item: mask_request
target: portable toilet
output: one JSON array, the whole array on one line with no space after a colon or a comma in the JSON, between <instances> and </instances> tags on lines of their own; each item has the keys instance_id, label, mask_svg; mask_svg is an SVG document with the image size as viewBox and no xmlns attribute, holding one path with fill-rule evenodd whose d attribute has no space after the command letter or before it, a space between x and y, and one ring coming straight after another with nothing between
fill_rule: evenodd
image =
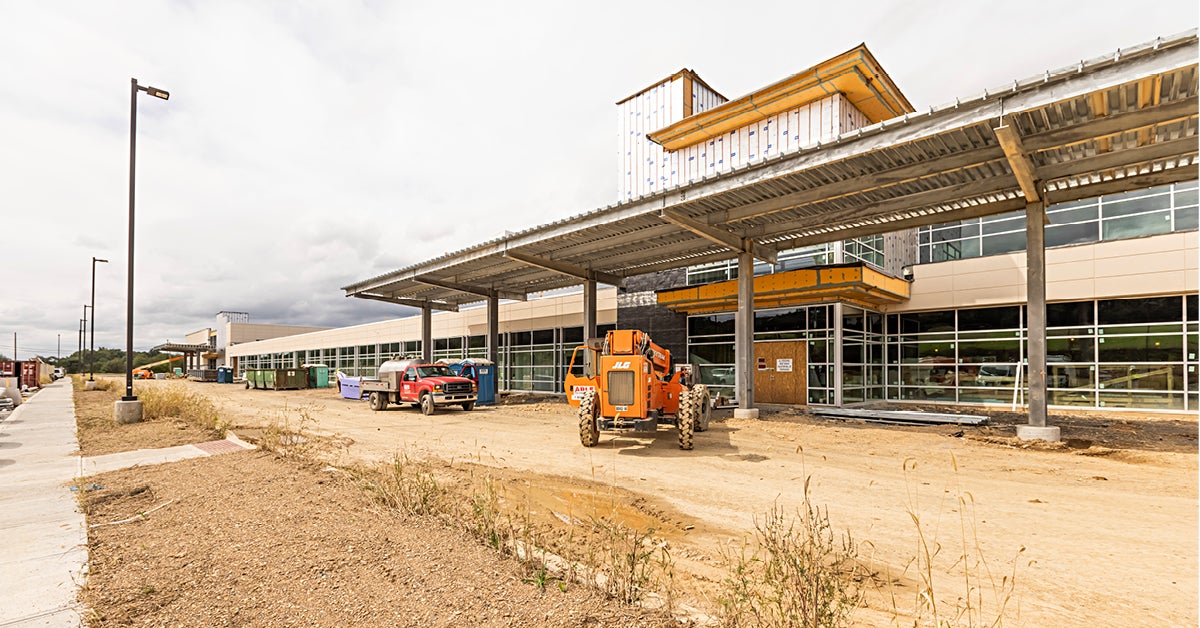
<instances>
[{"instance_id":1,"label":"portable toilet","mask_svg":"<svg viewBox=\"0 0 1200 628\"><path fill-rule=\"evenodd\" d=\"M174 367L173 372L174 377L178 378L182 378L183 376L183 369L180 367Z\"/></svg>"},{"instance_id":2,"label":"portable toilet","mask_svg":"<svg viewBox=\"0 0 1200 628\"><path fill-rule=\"evenodd\" d=\"M302 366L308 369L309 388L325 388L329 387L329 366L322 364L306 364Z\"/></svg>"},{"instance_id":3,"label":"portable toilet","mask_svg":"<svg viewBox=\"0 0 1200 628\"><path fill-rule=\"evenodd\" d=\"M233 371L231 367L222 366L217 368L217 383L233 383Z\"/></svg>"},{"instance_id":4,"label":"portable toilet","mask_svg":"<svg viewBox=\"0 0 1200 628\"><path fill-rule=\"evenodd\" d=\"M496 365L489 360L481 358L468 358L464 360L458 361L439 360L439 362L446 363L454 374L476 381L478 398L475 405L491 405L495 403L496 397Z\"/></svg>"}]
</instances>

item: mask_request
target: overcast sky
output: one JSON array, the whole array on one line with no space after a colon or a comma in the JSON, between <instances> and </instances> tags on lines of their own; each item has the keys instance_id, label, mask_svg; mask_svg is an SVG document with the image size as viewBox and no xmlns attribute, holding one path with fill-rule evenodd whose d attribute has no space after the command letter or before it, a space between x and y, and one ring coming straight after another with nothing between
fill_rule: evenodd
<instances>
[{"instance_id":1,"label":"overcast sky","mask_svg":"<svg viewBox=\"0 0 1200 628\"><path fill-rule=\"evenodd\" d=\"M96 346L124 347L130 78L171 91L170 101L139 96L138 129L135 347L142 349L212 325L217 310L249 311L251 322L341 326L396 317L399 307L343 297L341 286L517 230L610 204L616 200L616 119L614 102L683 67L692 68L721 93L735 98L864 42L918 109L1197 26L1196 0L1141 2L754 2L439 3L187 1L172 2L5 2L0 10L0 265L0 353L12 354L12 332L18 333L18 357L55 354L60 333L64 356L76 350L78 321L89 298L91 256L112 260L97 267Z\"/></svg>"}]
</instances>

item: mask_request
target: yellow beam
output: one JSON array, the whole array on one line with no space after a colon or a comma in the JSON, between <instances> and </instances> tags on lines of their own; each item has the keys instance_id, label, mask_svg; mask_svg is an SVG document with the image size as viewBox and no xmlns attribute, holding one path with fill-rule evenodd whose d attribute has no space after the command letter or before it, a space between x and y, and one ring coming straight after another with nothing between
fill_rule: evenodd
<instances>
[{"instance_id":1,"label":"yellow beam","mask_svg":"<svg viewBox=\"0 0 1200 628\"><path fill-rule=\"evenodd\" d=\"M1089 98L1092 110L1095 117L1100 118L1108 116L1108 102L1107 91L1099 91L1091 94ZM1111 152L1112 148L1112 140L1108 137L1097 138L1097 153L1104 153Z\"/></svg>"},{"instance_id":2,"label":"yellow beam","mask_svg":"<svg viewBox=\"0 0 1200 628\"><path fill-rule=\"evenodd\" d=\"M1033 165L1022 143L1019 135L1013 127L1005 125L994 129L995 134L1006 155L1011 169L1028 203L1040 200L1036 172Z\"/></svg>"},{"instance_id":3,"label":"yellow beam","mask_svg":"<svg viewBox=\"0 0 1200 628\"><path fill-rule=\"evenodd\" d=\"M861 265L805 269L758 276L754 280L755 308L779 307L838 301L852 302L876 307L886 304L903 302L909 298L909 281L891 277ZM737 281L733 280L660 292L657 302L674 310L692 314L731 311L737 307Z\"/></svg>"},{"instance_id":4,"label":"yellow beam","mask_svg":"<svg viewBox=\"0 0 1200 628\"><path fill-rule=\"evenodd\" d=\"M709 110L684 119L649 135L649 139L672 151L679 150L796 107L804 105L840 92L873 123L916 111L863 44L853 49L741 98L724 103Z\"/></svg>"}]
</instances>

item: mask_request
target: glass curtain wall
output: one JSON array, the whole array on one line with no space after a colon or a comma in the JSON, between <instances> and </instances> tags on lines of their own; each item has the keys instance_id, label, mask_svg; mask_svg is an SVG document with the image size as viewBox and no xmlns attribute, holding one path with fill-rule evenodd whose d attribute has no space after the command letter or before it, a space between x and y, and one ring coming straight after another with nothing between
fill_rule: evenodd
<instances>
[{"instance_id":1,"label":"glass curtain wall","mask_svg":"<svg viewBox=\"0 0 1200 628\"><path fill-rule=\"evenodd\" d=\"M1049 247L1132 238L1141 236L1197 229L1197 182L1193 181L1049 206L1047 210L1048 224L1045 229L1045 245ZM1020 211L919 228L919 262L926 263L985 256L1025 250L1024 211Z\"/></svg>"},{"instance_id":2,"label":"glass curtain wall","mask_svg":"<svg viewBox=\"0 0 1200 628\"><path fill-rule=\"evenodd\" d=\"M884 399L884 351L885 347L884 318L880 313L844 303L842 307L842 392L844 404Z\"/></svg>"},{"instance_id":3,"label":"glass curtain wall","mask_svg":"<svg viewBox=\"0 0 1200 628\"><path fill-rule=\"evenodd\" d=\"M1054 406L1180 410L1197 410L1197 340L1196 295L1132 299L1093 300L1047 304L1047 371L1048 403ZM895 314L887 316L887 399L900 400L1004 404L1027 403L1028 394L1026 310L1021 305L951 311Z\"/></svg>"}]
</instances>

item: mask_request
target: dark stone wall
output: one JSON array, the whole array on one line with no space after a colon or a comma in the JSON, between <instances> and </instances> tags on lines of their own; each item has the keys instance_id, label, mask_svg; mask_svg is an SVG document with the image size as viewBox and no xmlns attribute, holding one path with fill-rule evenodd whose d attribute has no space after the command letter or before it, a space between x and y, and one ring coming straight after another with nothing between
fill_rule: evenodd
<instances>
[{"instance_id":1,"label":"dark stone wall","mask_svg":"<svg viewBox=\"0 0 1200 628\"><path fill-rule=\"evenodd\" d=\"M687 362L687 318L685 314L673 312L667 308L658 305L656 291L686 286L686 269L676 269L626 278L624 286L618 289L617 302L617 329L639 329L648 333L653 341L671 352L673 365Z\"/></svg>"}]
</instances>

